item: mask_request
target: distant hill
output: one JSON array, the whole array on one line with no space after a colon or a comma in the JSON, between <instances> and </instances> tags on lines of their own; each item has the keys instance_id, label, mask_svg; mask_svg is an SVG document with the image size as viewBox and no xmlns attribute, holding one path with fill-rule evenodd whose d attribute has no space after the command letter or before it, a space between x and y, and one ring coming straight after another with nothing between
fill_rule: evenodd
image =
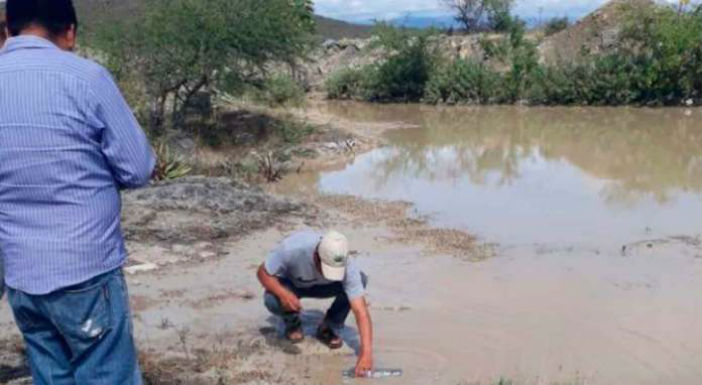
<instances>
[{"instance_id":1,"label":"distant hill","mask_svg":"<svg viewBox=\"0 0 702 385\"><path fill-rule=\"evenodd\" d=\"M325 39L357 38L366 38L370 37L372 31L372 27L367 25L354 24L317 15L315 17L317 24L317 34Z\"/></svg>"},{"instance_id":2,"label":"distant hill","mask_svg":"<svg viewBox=\"0 0 702 385\"><path fill-rule=\"evenodd\" d=\"M103 0L74 0L79 16L89 28L96 23L114 18L122 18L138 12L141 5L140 0L121 0L117 1ZM368 26L359 25L320 16L316 16L317 26L317 32L320 37L324 39L357 38L366 38L370 36L371 28ZM109 8L109 12L105 11Z\"/></svg>"},{"instance_id":3,"label":"distant hill","mask_svg":"<svg viewBox=\"0 0 702 385\"><path fill-rule=\"evenodd\" d=\"M389 22L394 25L404 27L421 29L434 27L435 28L444 29L452 27L457 28L459 25L452 16L420 16L408 15L404 17L400 17L390 20Z\"/></svg>"}]
</instances>

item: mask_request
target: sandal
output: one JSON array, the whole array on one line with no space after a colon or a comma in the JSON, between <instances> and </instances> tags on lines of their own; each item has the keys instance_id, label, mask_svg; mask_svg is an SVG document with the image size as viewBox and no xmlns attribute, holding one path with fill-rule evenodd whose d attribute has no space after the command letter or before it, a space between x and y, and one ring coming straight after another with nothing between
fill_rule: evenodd
<instances>
[{"instance_id":1,"label":"sandal","mask_svg":"<svg viewBox=\"0 0 702 385\"><path fill-rule=\"evenodd\" d=\"M318 328L316 337L324 344L331 349L340 349L343 345L343 340L328 326L323 324Z\"/></svg>"},{"instance_id":2,"label":"sandal","mask_svg":"<svg viewBox=\"0 0 702 385\"><path fill-rule=\"evenodd\" d=\"M290 343L295 344L302 342L304 339L304 334L302 328L298 327L294 328L292 328L288 330L286 330L285 334L286 338Z\"/></svg>"}]
</instances>

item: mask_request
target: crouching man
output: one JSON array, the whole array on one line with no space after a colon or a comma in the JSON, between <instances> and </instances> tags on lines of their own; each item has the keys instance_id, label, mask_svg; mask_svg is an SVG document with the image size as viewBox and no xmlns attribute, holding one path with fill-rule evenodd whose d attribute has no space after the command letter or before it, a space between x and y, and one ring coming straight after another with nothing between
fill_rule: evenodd
<instances>
[{"instance_id":1,"label":"crouching man","mask_svg":"<svg viewBox=\"0 0 702 385\"><path fill-rule=\"evenodd\" d=\"M356 376L363 376L373 368L372 349L372 324L364 296L364 292L367 281L366 275L360 271L354 260L349 259L348 241L345 236L333 230L322 236L313 231L302 231L289 236L272 252L258 270L258 278L265 289L265 305L273 314L282 317L286 327L285 334L287 339L293 343L301 342L304 337L300 316L302 308L300 298L335 298L317 330L317 338L331 349L341 348L343 341L335 331L342 328L350 311L354 313L360 335L361 349L356 368Z\"/></svg>"}]
</instances>

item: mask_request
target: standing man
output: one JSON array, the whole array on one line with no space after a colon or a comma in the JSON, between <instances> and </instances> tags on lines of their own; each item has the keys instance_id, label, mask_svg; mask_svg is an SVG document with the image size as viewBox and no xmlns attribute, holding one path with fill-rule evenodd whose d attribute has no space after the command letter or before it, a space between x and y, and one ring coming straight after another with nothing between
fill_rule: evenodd
<instances>
[{"instance_id":1,"label":"standing man","mask_svg":"<svg viewBox=\"0 0 702 385\"><path fill-rule=\"evenodd\" d=\"M258 279L266 290L264 303L270 312L283 318L286 328L285 334L287 339L293 343L301 342L304 337L300 316L302 308L300 298L335 298L317 331L317 338L332 349L340 348L343 344L342 339L336 334L335 330L343 327L349 312L353 311L360 335L361 347L355 371L357 376L363 377L373 368L372 345L372 324L364 296L364 292L367 282L366 276L348 256L349 252L348 242L345 236L332 230L323 236L313 231L302 231L289 236L272 252L258 270Z\"/></svg>"},{"instance_id":2,"label":"standing man","mask_svg":"<svg viewBox=\"0 0 702 385\"><path fill-rule=\"evenodd\" d=\"M155 162L149 143L109 73L100 66L71 53L76 44L77 20L72 0L6 0L6 15L8 39L0 55L0 253L4 258L9 302L24 338L35 385L87 385L91 384L138 385L142 383L133 337L127 290L121 270L127 256L120 228L120 189L144 186L149 182Z\"/></svg>"}]
</instances>

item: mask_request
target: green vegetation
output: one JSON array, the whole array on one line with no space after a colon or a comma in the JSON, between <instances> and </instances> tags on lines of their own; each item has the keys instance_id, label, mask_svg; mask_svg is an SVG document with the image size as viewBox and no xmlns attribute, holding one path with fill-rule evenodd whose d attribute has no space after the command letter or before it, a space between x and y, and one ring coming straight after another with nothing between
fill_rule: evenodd
<instances>
[{"instance_id":1,"label":"green vegetation","mask_svg":"<svg viewBox=\"0 0 702 385\"><path fill-rule=\"evenodd\" d=\"M487 14L488 28L491 30L499 32L504 32L509 31L513 23L518 20L511 15L511 11L514 5L514 0L491 0L485 1L486 5L485 5Z\"/></svg>"},{"instance_id":2,"label":"green vegetation","mask_svg":"<svg viewBox=\"0 0 702 385\"><path fill-rule=\"evenodd\" d=\"M500 89L499 85L502 81L500 75L481 62L459 59L445 64L432 73L425 90L424 101L431 104L444 103L452 104L463 102L474 104L486 104L499 102L501 98L495 92Z\"/></svg>"},{"instance_id":3,"label":"green vegetation","mask_svg":"<svg viewBox=\"0 0 702 385\"><path fill-rule=\"evenodd\" d=\"M369 80L368 73L363 71L362 69L344 68L330 75L325 82L325 90L328 98L333 99L352 99L359 98L365 88L367 88L366 84Z\"/></svg>"},{"instance_id":4,"label":"green vegetation","mask_svg":"<svg viewBox=\"0 0 702 385\"><path fill-rule=\"evenodd\" d=\"M702 96L702 14L699 8L693 12L679 14L670 7L652 7L628 10L630 16L620 38L618 51L579 62L537 69L534 75L536 86L531 89L527 99L533 103L551 104L621 105L626 104L655 105L674 105L683 103L688 100L699 101Z\"/></svg>"},{"instance_id":5,"label":"green vegetation","mask_svg":"<svg viewBox=\"0 0 702 385\"><path fill-rule=\"evenodd\" d=\"M237 92L252 84L261 84L266 65L274 62L292 65L307 52L314 27L313 13L310 0L209 0L146 0L141 12L135 16L96 26L90 45L104 57L106 63L122 84L131 84L125 89L132 89L145 100L135 106L153 134L160 135L168 122L180 128L186 123L188 112L199 94L211 95L215 91ZM280 102L282 98L296 95L286 80L275 78L264 82L265 94L275 102Z\"/></svg>"},{"instance_id":6,"label":"green vegetation","mask_svg":"<svg viewBox=\"0 0 702 385\"><path fill-rule=\"evenodd\" d=\"M413 30L402 28L396 28L386 24L379 24L376 28L376 39L371 48L379 47L388 53L383 61L357 69L346 69L331 76L327 81L325 86L329 97L359 99L378 102L403 101L407 102L420 100L424 94L424 90L433 70L437 66L439 57L437 51L431 43L431 38L437 33L432 30Z\"/></svg>"},{"instance_id":7,"label":"green vegetation","mask_svg":"<svg viewBox=\"0 0 702 385\"><path fill-rule=\"evenodd\" d=\"M468 32L473 32L481 30L490 29L496 31L506 31L513 19L510 14L512 8L514 4L514 0L442 0L446 8L450 9L454 12L456 21L461 24L464 30Z\"/></svg>"},{"instance_id":8,"label":"green vegetation","mask_svg":"<svg viewBox=\"0 0 702 385\"><path fill-rule=\"evenodd\" d=\"M290 76L286 74L275 74L265 79L260 88L254 88L253 95L254 100L260 103L273 107L289 105L299 106L304 102L305 96L305 91L303 87Z\"/></svg>"},{"instance_id":9,"label":"green vegetation","mask_svg":"<svg viewBox=\"0 0 702 385\"><path fill-rule=\"evenodd\" d=\"M429 39L435 32L431 30L425 31L413 31L395 28L387 25L380 25L377 29L378 38L376 45L382 47L385 51L390 53L383 62L371 67L368 75L366 96L369 100L380 101L410 101L420 99L423 95L424 87L430 76L432 69L436 65L437 54L432 49Z\"/></svg>"},{"instance_id":10,"label":"green vegetation","mask_svg":"<svg viewBox=\"0 0 702 385\"><path fill-rule=\"evenodd\" d=\"M156 146L156 150L157 162L154 173L154 180L159 181L177 179L188 175L193 169L185 163L180 157L173 153L165 143L161 143Z\"/></svg>"},{"instance_id":11,"label":"green vegetation","mask_svg":"<svg viewBox=\"0 0 702 385\"><path fill-rule=\"evenodd\" d=\"M566 17L554 17L547 22L544 28L544 32L546 36L550 36L568 28L569 24L569 19Z\"/></svg>"},{"instance_id":12,"label":"green vegetation","mask_svg":"<svg viewBox=\"0 0 702 385\"><path fill-rule=\"evenodd\" d=\"M498 38L483 38L480 43L485 57L471 60L443 58L438 54L431 34L382 27L379 42L387 53L380 63L352 70L344 70L330 77L326 85L328 98L346 98L373 101L423 101L429 103L512 103L577 105L677 105L692 102L699 103L702 99L702 7L687 11L652 4L644 7L631 7L622 10L627 17L614 49L601 54L589 54L585 52L575 61L546 65L539 62L537 43L526 37L524 23L512 18L506 23L507 33ZM561 28L563 19L551 28Z\"/></svg>"},{"instance_id":13,"label":"green vegetation","mask_svg":"<svg viewBox=\"0 0 702 385\"><path fill-rule=\"evenodd\" d=\"M297 121L291 117L286 119L277 121L272 125L273 133L286 144L300 144L304 138L314 133L316 130L314 126L306 122Z\"/></svg>"}]
</instances>

